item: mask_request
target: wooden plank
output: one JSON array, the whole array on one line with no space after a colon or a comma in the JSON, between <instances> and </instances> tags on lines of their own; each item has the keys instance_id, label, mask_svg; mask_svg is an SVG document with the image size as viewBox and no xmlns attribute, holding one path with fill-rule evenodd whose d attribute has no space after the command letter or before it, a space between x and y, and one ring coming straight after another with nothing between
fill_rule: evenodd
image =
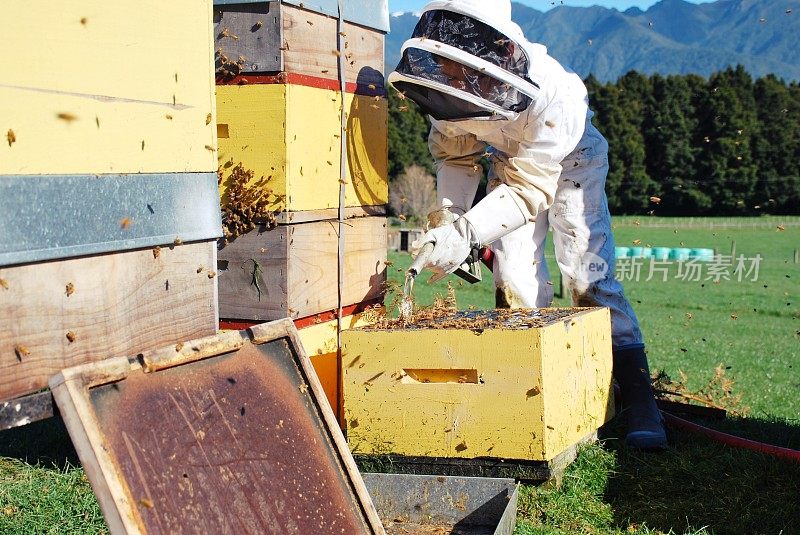
<instances>
[{"instance_id":1,"label":"wooden plank","mask_svg":"<svg viewBox=\"0 0 800 535\"><path fill-rule=\"evenodd\" d=\"M337 48L337 19L292 6L284 5L282 9L284 40L290 44L284 52L284 70L296 73L336 78L338 57L335 52ZM344 52L346 61L346 81L365 85L372 84L380 87L384 86L384 33L346 22L344 30L347 47Z\"/></svg>"},{"instance_id":2,"label":"wooden plank","mask_svg":"<svg viewBox=\"0 0 800 535\"><path fill-rule=\"evenodd\" d=\"M276 219L279 224L302 223L325 220L338 219L338 208L329 208L327 209L290 212L282 212L276 215ZM380 206L362 206L347 208L345 210L345 219L350 219L359 217L378 216L387 216L387 208L384 204Z\"/></svg>"},{"instance_id":3,"label":"wooden plank","mask_svg":"<svg viewBox=\"0 0 800 535\"><path fill-rule=\"evenodd\" d=\"M611 360L610 323L608 309L548 309L509 311L520 322L517 327L491 318L494 311L463 312L443 329L416 325L386 330L354 329L342 332L343 395L348 439L357 453L470 459L483 458L549 461L614 416L611 395Z\"/></svg>"},{"instance_id":4,"label":"wooden plank","mask_svg":"<svg viewBox=\"0 0 800 535\"><path fill-rule=\"evenodd\" d=\"M316 222L281 226L265 232L254 231L233 241L219 252L220 264L220 313L222 318L261 321L285 317L300 318L337 308L338 225L336 221ZM382 295L386 272L386 218L368 217L349 220L346 226L344 259L345 263L345 279L342 286L343 301L347 303L357 303L374 299ZM253 283L257 264L260 272L258 287Z\"/></svg>"},{"instance_id":5,"label":"wooden plank","mask_svg":"<svg viewBox=\"0 0 800 535\"><path fill-rule=\"evenodd\" d=\"M257 187L266 193L269 209L278 212L301 212L326 211L320 217L339 208L340 92L297 85L270 84L240 86L217 86L217 99L219 142L219 162L224 170L224 179L219 187L223 204L228 203L227 190L231 180L231 170L238 165L254 173L250 187ZM347 133L348 167L345 207L385 206L388 202L388 111L386 98L347 94L345 104L348 109Z\"/></svg>"},{"instance_id":6,"label":"wooden plank","mask_svg":"<svg viewBox=\"0 0 800 535\"><path fill-rule=\"evenodd\" d=\"M140 250L5 268L0 268L0 276L9 288L0 287L0 317L8 319L0 332L0 401L46 388L48 377L65 368L112 355L135 353L192 338L216 333L218 318L216 300L216 241L161 248L156 259L152 249Z\"/></svg>"},{"instance_id":7,"label":"wooden plank","mask_svg":"<svg viewBox=\"0 0 800 535\"><path fill-rule=\"evenodd\" d=\"M338 82L338 34L336 18L302 8L284 4L265 3L245 5L221 5L215 7L215 49L217 57L216 81L220 84L239 84L243 78L253 83L252 75L274 71L307 76ZM344 51L347 83L358 86L357 90L384 90L384 34L380 31L346 22L344 28L346 47ZM282 28L274 28L275 18Z\"/></svg>"},{"instance_id":8,"label":"wooden plank","mask_svg":"<svg viewBox=\"0 0 800 535\"><path fill-rule=\"evenodd\" d=\"M50 384L112 533L278 533L383 533L382 526L306 355L302 351L291 321L285 320L251 328L252 339L243 332L230 334L216 344L208 340L187 341L187 345L216 346L218 353L199 361L187 354L187 362L148 374L136 364L113 383L90 385L86 379L117 371L116 358L67 370L51 379Z\"/></svg>"},{"instance_id":9,"label":"wooden plank","mask_svg":"<svg viewBox=\"0 0 800 535\"><path fill-rule=\"evenodd\" d=\"M0 58L0 69L4 73L0 88L0 108L4 140L8 129L14 133L15 142L0 144L0 174L45 174L205 172L216 170L215 146L211 1L177 0L166 3L154 0L132 3L97 0L76 0L53 8L51 1L6 0L0 8L0 27L6 43Z\"/></svg>"},{"instance_id":10,"label":"wooden plank","mask_svg":"<svg viewBox=\"0 0 800 535\"><path fill-rule=\"evenodd\" d=\"M17 398L0 403L0 431L29 424L33 422L53 417L55 413L52 396L49 391L46 391Z\"/></svg>"}]
</instances>

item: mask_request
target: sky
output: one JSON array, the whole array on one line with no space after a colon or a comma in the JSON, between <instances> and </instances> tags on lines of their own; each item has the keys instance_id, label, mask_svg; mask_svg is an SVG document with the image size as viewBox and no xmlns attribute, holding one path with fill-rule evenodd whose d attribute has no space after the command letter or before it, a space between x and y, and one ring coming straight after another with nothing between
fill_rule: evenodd
<instances>
[{"instance_id":1,"label":"sky","mask_svg":"<svg viewBox=\"0 0 800 535\"><path fill-rule=\"evenodd\" d=\"M644 10L657 3L657 0L562 0L555 0L555 5L567 5L579 7L588 7L594 5L598 5L610 8L615 8L622 11L631 7L636 6ZM399 11L419 11L429 0L389 0L389 8L392 13ZM551 0L512 0L527 5L541 11L546 11L554 6ZM693 3L702 3L703 0L688 0Z\"/></svg>"}]
</instances>

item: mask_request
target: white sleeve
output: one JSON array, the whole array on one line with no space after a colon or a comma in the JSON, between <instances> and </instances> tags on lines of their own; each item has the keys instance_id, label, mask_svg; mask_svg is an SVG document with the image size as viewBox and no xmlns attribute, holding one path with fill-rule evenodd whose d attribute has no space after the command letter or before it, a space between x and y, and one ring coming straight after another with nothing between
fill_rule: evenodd
<instances>
[{"instance_id":1,"label":"white sleeve","mask_svg":"<svg viewBox=\"0 0 800 535\"><path fill-rule=\"evenodd\" d=\"M483 172L479 163L488 146L472 134L465 134L446 136L433 122L429 136L429 148L434 160L437 173L437 192L439 205L445 197L453 203L453 211L459 214L463 214L470 209Z\"/></svg>"},{"instance_id":2,"label":"white sleeve","mask_svg":"<svg viewBox=\"0 0 800 535\"><path fill-rule=\"evenodd\" d=\"M585 92L564 90L560 88L552 97L540 110L535 109L531 110L523 141L516 156L510 155L499 176L521 200L529 220L535 219L537 214L547 209L552 205L562 169L561 162L575 149L584 133L588 103Z\"/></svg>"}]
</instances>

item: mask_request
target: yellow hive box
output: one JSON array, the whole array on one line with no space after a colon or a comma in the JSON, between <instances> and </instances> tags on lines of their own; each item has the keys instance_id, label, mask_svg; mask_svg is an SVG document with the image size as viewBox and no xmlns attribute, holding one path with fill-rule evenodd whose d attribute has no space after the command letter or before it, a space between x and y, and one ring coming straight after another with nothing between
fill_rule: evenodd
<instances>
[{"instance_id":1,"label":"yellow hive box","mask_svg":"<svg viewBox=\"0 0 800 535\"><path fill-rule=\"evenodd\" d=\"M98 0L74 0L56 4L40 0L3 0L2 7L3 50L0 54L0 118L0 175L207 172L216 170L213 74L212 0L145 0L138 2Z\"/></svg>"},{"instance_id":2,"label":"yellow hive box","mask_svg":"<svg viewBox=\"0 0 800 535\"><path fill-rule=\"evenodd\" d=\"M341 424L342 407L339 386L339 371L341 367L338 360L337 341L337 320L332 320L301 327L298 327L298 333L304 348L312 363L335 415ZM357 313L343 317L342 322L342 329L352 329L369 325L372 314Z\"/></svg>"},{"instance_id":3,"label":"yellow hive box","mask_svg":"<svg viewBox=\"0 0 800 535\"><path fill-rule=\"evenodd\" d=\"M341 124L340 119L341 93L332 90L291 84L217 86L217 99L219 146L219 162L223 169L221 189L224 204L231 169L240 164L254 173L254 183L263 179L263 188L270 190L270 210L290 212L332 210L339 206ZM346 189L346 207L382 206L388 202L387 131L388 109L386 99L347 93L345 101L347 110L348 174Z\"/></svg>"},{"instance_id":4,"label":"yellow hive box","mask_svg":"<svg viewBox=\"0 0 800 535\"><path fill-rule=\"evenodd\" d=\"M597 309L556 309L474 312L463 312L439 319L435 328L426 323L392 330L354 329L342 333L342 352L344 412L348 440L354 453L431 457L472 458L485 457L548 462L599 428L613 416L610 320L608 309Z\"/></svg>"}]
</instances>

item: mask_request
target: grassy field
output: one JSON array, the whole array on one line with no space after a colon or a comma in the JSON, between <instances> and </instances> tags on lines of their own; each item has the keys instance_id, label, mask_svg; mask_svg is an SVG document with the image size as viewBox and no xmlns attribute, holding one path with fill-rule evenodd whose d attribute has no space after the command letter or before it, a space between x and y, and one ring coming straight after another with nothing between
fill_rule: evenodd
<instances>
[{"instance_id":1,"label":"grassy field","mask_svg":"<svg viewBox=\"0 0 800 535\"><path fill-rule=\"evenodd\" d=\"M800 218L729 220L693 220L650 218L617 218L614 222L617 244L628 246L638 239L644 245L714 249L728 255L735 239L737 253L749 258L761 254L758 281L712 280L689 282L676 277L677 265L671 266L668 281L647 280L647 263L639 280L624 280L626 292L636 308L648 343L651 365L677 377L680 369L687 374L689 387L696 388L713 376L716 365L723 364L750 411L748 418L706 423L728 432L800 450L800 318L799 297L800 264L794 263L795 249L800 247ZM587 447L566 473L564 485L558 489L523 486L516 535L617 534L800 534L800 465L754 453L731 449L697 436L671 432L669 450L660 454L642 454L626 450L619 439L621 432L614 424L606 431L603 443ZM0 534L65 533L103 533L106 527L82 470L73 466L76 462L63 430L34 423L25 430L0 433ZM455 284L459 306L494 307L491 273L484 271L484 282L475 286ZM431 286L419 282L415 295L420 303L431 303L434 294L446 292L446 282ZM398 283L411 258L406 254L391 253L390 279ZM556 288L559 276L553 268L552 248L548 254ZM8 457L27 457L28 464Z\"/></svg>"}]
</instances>

